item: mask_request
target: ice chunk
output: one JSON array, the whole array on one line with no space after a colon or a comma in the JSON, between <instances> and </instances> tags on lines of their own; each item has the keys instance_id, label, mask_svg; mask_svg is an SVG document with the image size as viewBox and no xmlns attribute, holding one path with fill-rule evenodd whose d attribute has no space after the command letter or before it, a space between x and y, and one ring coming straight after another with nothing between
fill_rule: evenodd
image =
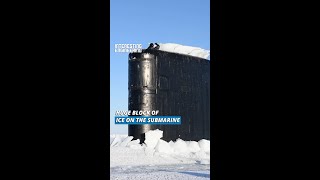
<instances>
[{"instance_id":1,"label":"ice chunk","mask_svg":"<svg viewBox=\"0 0 320 180\"><path fill-rule=\"evenodd\" d=\"M190 152L196 152L200 151L200 147L198 143L199 142L194 141L190 141L188 144L188 148Z\"/></svg>"},{"instance_id":2,"label":"ice chunk","mask_svg":"<svg viewBox=\"0 0 320 180\"><path fill-rule=\"evenodd\" d=\"M139 144L134 144L127 146L132 149L143 149L143 146Z\"/></svg>"},{"instance_id":3,"label":"ice chunk","mask_svg":"<svg viewBox=\"0 0 320 180\"><path fill-rule=\"evenodd\" d=\"M171 139L171 141L169 141L169 144L171 148L174 148L174 143Z\"/></svg>"},{"instance_id":4,"label":"ice chunk","mask_svg":"<svg viewBox=\"0 0 320 180\"><path fill-rule=\"evenodd\" d=\"M127 145L133 138L133 136L128 136L121 142L120 146L124 146L123 147L127 146Z\"/></svg>"},{"instance_id":5,"label":"ice chunk","mask_svg":"<svg viewBox=\"0 0 320 180\"><path fill-rule=\"evenodd\" d=\"M177 139L173 146L175 154L176 153L187 153L189 152L187 146L186 142L179 138L180 139Z\"/></svg>"},{"instance_id":6,"label":"ice chunk","mask_svg":"<svg viewBox=\"0 0 320 180\"><path fill-rule=\"evenodd\" d=\"M130 141L127 145L127 146L134 145L140 145L140 139L135 139L137 140Z\"/></svg>"},{"instance_id":7,"label":"ice chunk","mask_svg":"<svg viewBox=\"0 0 320 180\"><path fill-rule=\"evenodd\" d=\"M156 152L165 153L169 154L173 153L173 149L168 142L165 141L161 139L158 141L158 143L155 148Z\"/></svg>"},{"instance_id":8,"label":"ice chunk","mask_svg":"<svg viewBox=\"0 0 320 180\"><path fill-rule=\"evenodd\" d=\"M187 46L174 43L159 43L160 47L159 46L159 50L170 52L172 52L176 53L189 55L206 59L210 56L210 52L211 51L207 50L197 47Z\"/></svg>"},{"instance_id":9,"label":"ice chunk","mask_svg":"<svg viewBox=\"0 0 320 180\"><path fill-rule=\"evenodd\" d=\"M210 141L208 140L203 139L198 142L200 147L202 151L206 152L210 152Z\"/></svg>"},{"instance_id":10,"label":"ice chunk","mask_svg":"<svg viewBox=\"0 0 320 180\"><path fill-rule=\"evenodd\" d=\"M119 145L122 141L120 136L118 135L116 135L112 142L110 146L113 147L119 146Z\"/></svg>"},{"instance_id":11,"label":"ice chunk","mask_svg":"<svg viewBox=\"0 0 320 180\"><path fill-rule=\"evenodd\" d=\"M115 138L115 137L110 136L110 146L111 144Z\"/></svg>"},{"instance_id":12,"label":"ice chunk","mask_svg":"<svg viewBox=\"0 0 320 180\"><path fill-rule=\"evenodd\" d=\"M148 147L146 147L145 150L145 155L149 156L153 156L155 152L155 149Z\"/></svg>"},{"instance_id":13,"label":"ice chunk","mask_svg":"<svg viewBox=\"0 0 320 180\"><path fill-rule=\"evenodd\" d=\"M127 144L127 148L128 147L132 149L141 149L144 147L140 144L140 140L138 139L131 141Z\"/></svg>"},{"instance_id":14,"label":"ice chunk","mask_svg":"<svg viewBox=\"0 0 320 180\"><path fill-rule=\"evenodd\" d=\"M147 147L152 149L155 148L155 147L160 139L161 138L163 137L163 131L162 131L158 129L154 130L151 130L145 133L145 139L144 143L145 143Z\"/></svg>"}]
</instances>

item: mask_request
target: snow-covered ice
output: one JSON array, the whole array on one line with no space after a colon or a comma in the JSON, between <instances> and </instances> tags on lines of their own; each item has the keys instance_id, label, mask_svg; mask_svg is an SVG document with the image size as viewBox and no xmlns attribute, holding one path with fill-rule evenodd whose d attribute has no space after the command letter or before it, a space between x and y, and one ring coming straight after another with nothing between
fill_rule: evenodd
<instances>
[{"instance_id":1,"label":"snow-covered ice","mask_svg":"<svg viewBox=\"0 0 320 180\"><path fill-rule=\"evenodd\" d=\"M209 152L210 154L210 141L203 139L198 142L201 149L205 152Z\"/></svg>"},{"instance_id":2,"label":"snow-covered ice","mask_svg":"<svg viewBox=\"0 0 320 180\"><path fill-rule=\"evenodd\" d=\"M133 138L133 136L129 136L125 138L120 144L120 146L124 146L123 147L127 146L127 145Z\"/></svg>"},{"instance_id":3,"label":"snow-covered ice","mask_svg":"<svg viewBox=\"0 0 320 180\"><path fill-rule=\"evenodd\" d=\"M157 147L156 145L155 150L160 153L171 154L175 151L174 150L170 145L169 143L161 139L158 141Z\"/></svg>"},{"instance_id":4,"label":"snow-covered ice","mask_svg":"<svg viewBox=\"0 0 320 180\"><path fill-rule=\"evenodd\" d=\"M210 178L210 141L203 139L198 142L194 141L185 141L181 139L178 139L174 141L167 142L161 139L163 134L162 130L154 130L146 133L146 138L145 143L139 144L140 140L132 140L132 136L120 135L110 135L110 174L111 179L137 179L141 180L146 179L206 179Z\"/></svg>"},{"instance_id":5,"label":"snow-covered ice","mask_svg":"<svg viewBox=\"0 0 320 180\"><path fill-rule=\"evenodd\" d=\"M208 59L210 55L210 51L208 50L203 49L198 47L187 46L174 43L159 43L159 50L170 52L178 53L183 54L189 55L206 59Z\"/></svg>"},{"instance_id":6,"label":"snow-covered ice","mask_svg":"<svg viewBox=\"0 0 320 180\"><path fill-rule=\"evenodd\" d=\"M152 148L153 149L157 144L161 137L162 139L163 135L163 131L156 129L158 130L149 131L145 133L145 143L148 148Z\"/></svg>"}]
</instances>

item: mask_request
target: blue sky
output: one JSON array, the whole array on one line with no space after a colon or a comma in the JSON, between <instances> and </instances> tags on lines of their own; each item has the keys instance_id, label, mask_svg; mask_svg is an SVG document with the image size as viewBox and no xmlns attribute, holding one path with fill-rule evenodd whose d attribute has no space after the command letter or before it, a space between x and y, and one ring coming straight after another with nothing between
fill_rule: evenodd
<instances>
[{"instance_id":1,"label":"blue sky","mask_svg":"<svg viewBox=\"0 0 320 180\"><path fill-rule=\"evenodd\" d=\"M147 48L150 43L158 42L159 43L176 43L190 46L194 46L210 50L210 4L209 0L158 0L154 1L146 0L111 0L110 5L110 54L110 127L111 134L127 134L127 125L114 125L114 115L116 110L128 110L128 53L118 53L114 52L114 44L142 44L142 48Z\"/></svg>"}]
</instances>

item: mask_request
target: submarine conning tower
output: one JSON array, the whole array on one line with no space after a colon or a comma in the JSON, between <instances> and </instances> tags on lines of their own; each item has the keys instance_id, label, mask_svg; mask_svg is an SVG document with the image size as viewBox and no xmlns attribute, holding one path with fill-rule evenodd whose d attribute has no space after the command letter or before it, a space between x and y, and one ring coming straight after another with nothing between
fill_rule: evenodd
<instances>
[{"instance_id":1,"label":"submarine conning tower","mask_svg":"<svg viewBox=\"0 0 320 180\"><path fill-rule=\"evenodd\" d=\"M147 110L145 111L159 110L159 116L181 116L181 125L156 125L152 124L136 125L128 125L128 135L140 140L142 144L145 139L145 133L150 130L159 129L163 131L163 140L170 141L180 138L184 140L192 140L197 141L203 139L210 139L210 61L202 58L176 53L163 51L155 49L145 49L140 52L130 53L128 63L128 89L129 93L128 100L128 110Z\"/></svg>"}]
</instances>

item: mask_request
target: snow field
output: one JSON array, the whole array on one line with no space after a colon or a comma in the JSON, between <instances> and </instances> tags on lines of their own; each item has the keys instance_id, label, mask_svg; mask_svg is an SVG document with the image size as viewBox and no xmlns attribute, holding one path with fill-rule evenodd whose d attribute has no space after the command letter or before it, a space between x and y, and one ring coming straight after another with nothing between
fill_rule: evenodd
<instances>
[{"instance_id":1,"label":"snow field","mask_svg":"<svg viewBox=\"0 0 320 180\"><path fill-rule=\"evenodd\" d=\"M157 130L148 131L145 135L145 143L139 144L140 140L131 140L134 138L132 136L120 135L110 135L111 158L111 162L110 166L112 167L124 165L148 165L171 164L191 163L202 164L210 164L210 141L203 139L197 142L195 141L185 141L181 139L174 141L167 142L161 139L163 136L163 132L157 129Z\"/></svg>"}]
</instances>

